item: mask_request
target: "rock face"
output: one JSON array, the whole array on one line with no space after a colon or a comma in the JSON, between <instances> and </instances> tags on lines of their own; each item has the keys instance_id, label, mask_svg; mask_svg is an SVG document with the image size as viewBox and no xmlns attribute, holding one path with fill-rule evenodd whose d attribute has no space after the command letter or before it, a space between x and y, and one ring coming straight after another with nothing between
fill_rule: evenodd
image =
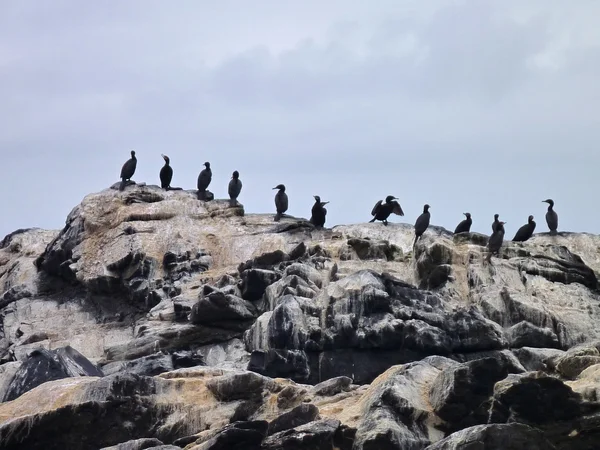
<instances>
[{"instance_id":1,"label":"rock face","mask_svg":"<svg viewBox=\"0 0 600 450\"><path fill-rule=\"evenodd\" d=\"M0 423L2 448L35 448L338 449L455 449L468 448L597 449L600 444L600 303L597 276L600 266L600 237L588 234L537 234L525 243L506 242L491 264L485 263L487 237L476 233L453 234L432 225L413 251L413 227L402 224L356 224L318 230L307 221L287 216L274 223L272 215L246 215L242 205L231 207L226 200L198 201L195 191L172 190L132 183L123 191L111 189L87 196L69 215L62 231L18 230L0 241Z\"/></svg>"}]
</instances>

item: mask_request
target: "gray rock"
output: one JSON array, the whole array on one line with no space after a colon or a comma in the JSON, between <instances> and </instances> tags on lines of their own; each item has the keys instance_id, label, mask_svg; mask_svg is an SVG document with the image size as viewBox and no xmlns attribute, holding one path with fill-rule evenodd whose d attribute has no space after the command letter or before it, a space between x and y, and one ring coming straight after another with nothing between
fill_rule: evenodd
<instances>
[{"instance_id":1,"label":"gray rock","mask_svg":"<svg viewBox=\"0 0 600 450\"><path fill-rule=\"evenodd\" d=\"M153 438L144 438L140 439L133 440L116 445L115 446L105 447L100 450L142 450L150 448L154 448L165 445L160 440Z\"/></svg>"},{"instance_id":2,"label":"gray rock","mask_svg":"<svg viewBox=\"0 0 600 450\"><path fill-rule=\"evenodd\" d=\"M524 347L519 349L514 349L513 352L527 371L538 371L553 372L556 370L557 360L566 353L564 351L556 349L537 348L529 347Z\"/></svg>"},{"instance_id":3,"label":"gray rock","mask_svg":"<svg viewBox=\"0 0 600 450\"><path fill-rule=\"evenodd\" d=\"M295 428L277 433L270 436L265 439L262 444L261 449L266 450L334 450L334 437L340 425L339 420L327 419L320 421L312 422Z\"/></svg>"},{"instance_id":4,"label":"gray rock","mask_svg":"<svg viewBox=\"0 0 600 450\"><path fill-rule=\"evenodd\" d=\"M559 348L560 345L558 337L554 331L548 328L544 328L538 327L526 321L522 321L511 327L507 332L510 347L515 348L529 346L537 346L545 348Z\"/></svg>"},{"instance_id":5,"label":"gray rock","mask_svg":"<svg viewBox=\"0 0 600 450\"><path fill-rule=\"evenodd\" d=\"M266 435L268 425L266 421L250 421L246 422L236 422L226 426L221 430L217 432L215 436L193 448L196 450L259 450L261 443Z\"/></svg>"},{"instance_id":6,"label":"gray rock","mask_svg":"<svg viewBox=\"0 0 600 450\"><path fill-rule=\"evenodd\" d=\"M219 290L211 289L194 305L191 312L190 321L195 324L210 324L227 328L227 322L232 321L249 321L253 319L257 316L256 308L249 302L233 295L226 294Z\"/></svg>"},{"instance_id":7,"label":"gray rock","mask_svg":"<svg viewBox=\"0 0 600 450\"><path fill-rule=\"evenodd\" d=\"M494 424L474 426L454 433L446 438L429 446L424 450L465 450L469 449L496 450L556 450L556 448L547 441L541 431L526 425L517 423L509 424Z\"/></svg>"},{"instance_id":8,"label":"gray rock","mask_svg":"<svg viewBox=\"0 0 600 450\"><path fill-rule=\"evenodd\" d=\"M279 416L270 423L267 434L270 435L286 430L299 427L300 426L316 420L319 418L319 410L314 404L302 404Z\"/></svg>"},{"instance_id":9,"label":"gray rock","mask_svg":"<svg viewBox=\"0 0 600 450\"><path fill-rule=\"evenodd\" d=\"M170 371L175 369L172 356L168 354L157 353L155 354L146 356L128 361L119 361L110 363L102 366L102 370L105 375L111 375L120 372L126 372L139 375L151 376Z\"/></svg>"},{"instance_id":10,"label":"gray rock","mask_svg":"<svg viewBox=\"0 0 600 450\"><path fill-rule=\"evenodd\" d=\"M352 382L351 378L343 376L329 379L314 386L312 390L313 395L318 396L332 396L347 390Z\"/></svg>"},{"instance_id":11,"label":"gray rock","mask_svg":"<svg viewBox=\"0 0 600 450\"><path fill-rule=\"evenodd\" d=\"M228 401L244 399L248 399L258 394L261 394L264 390L271 391L275 390L276 386L271 379L252 372L247 372L243 373L232 373L211 379L207 381L206 386L216 398L222 401Z\"/></svg>"}]
</instances>

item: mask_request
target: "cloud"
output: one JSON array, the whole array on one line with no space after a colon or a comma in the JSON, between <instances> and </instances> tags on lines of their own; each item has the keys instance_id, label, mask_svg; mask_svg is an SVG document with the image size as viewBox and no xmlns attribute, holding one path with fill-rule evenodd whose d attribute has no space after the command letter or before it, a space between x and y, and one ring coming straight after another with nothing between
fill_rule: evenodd
<instances>
[{"instance_id":1,"label":"cloud","mask_svg":"<svg viewBox=\"0 0 600 450\"><path fill-rule=\"evenodd\" d=\"M210 159L214 173L212 189L222 198L232 170L239 169L245 186L241 198L248 213L273 211L272 187L280 181L288 185L291 214L307 216L315 193L330 201L328 224L366 221L373 204L390 193L399 196L409 223L415 220L425 202L432 204L432 222L452 229L465 208L473 213L475 230L489 232L489 218L497 211L516 229L532 212L542 224L541 199L554 197L565 229L596 231L600 214L583 206L594 201L588 184L593 182L600 157L595 147L599 137L597 117L600 34L592 19L600 10L592 1L566 7L559 1L487 2L471 1L399 2L383 0L375 5L340 1L293 4L265 1L248 8L234 0L208 6L186 1L170 7L161 2L101 2L85 8L76 2L65 0L44 6L10 2L0 6L0 146L5 167L5 219L0 234L25 226L60 228L68 211L86 194L112 185L131 148L137 149L140 162L134 179L156 183L163 151L171 156L175 183L192 189L203 162Z\"/></svg>"}]
</instances>

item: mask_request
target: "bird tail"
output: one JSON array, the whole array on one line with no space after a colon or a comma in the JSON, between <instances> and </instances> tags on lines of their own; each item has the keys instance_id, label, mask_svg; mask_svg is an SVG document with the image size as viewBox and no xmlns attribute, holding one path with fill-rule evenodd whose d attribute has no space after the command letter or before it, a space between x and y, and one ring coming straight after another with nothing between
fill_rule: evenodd
<instances>
[{"instance_id":1,"label":"bird tail","mask_svg":"<svg viewBox=\"0 0 600 450\"><path fill-rule=\"evenodd\" d=\"M275 223L276 222L279 222L281 218L281 214L277 213L274 218Z\"/></svg>"},{"instance_id":2,"label":"bird tail","mask_svg":"<svg viewBox=\"0 0 600 450\"><path fill-rule=\"evenodd\" d=\"M371 223L375 222L376 219L374 217L373 219L368 222Z\"/></svg>"},{"instance_id":3,"label":"bird tail","mask_svg":"<svg viewBox=\"0 0 600 450\"><path fill-rule=\"evenodd\" d=\"M119 189L119 191L124 191L126 182L125 181L124 179L123 179L120 184Z\"/></svg>"}]
</instances>

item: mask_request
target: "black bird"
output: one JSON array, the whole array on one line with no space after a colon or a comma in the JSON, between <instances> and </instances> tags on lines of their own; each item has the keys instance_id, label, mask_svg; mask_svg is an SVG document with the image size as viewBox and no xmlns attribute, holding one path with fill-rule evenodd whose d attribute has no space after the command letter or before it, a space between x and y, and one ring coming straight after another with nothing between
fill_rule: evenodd
<instances>
[{"instance_id":1,"label":"black bird","mask_svg":"<svg viewBox=\"0 0 600 450\"><path fill-rule=\"evenodd\" d=\"M272 189L279 189L275 197L275 201L276 209L277 213L274 219L275 221L279 221L282 215L287 211L288 207L288 197L285 191L286 187L281 183Z\"/></svg>"},{"instance_id":2,"label":"black bird","mask_svg":"<svg viewBox=\"0 0 600 450\"><path fill-rule=\"evenodd\" d=\"M131 150L131 158L127 161L126 161L122 167L120 178L122 180L120 184L119 191L123 191L125 188L126 181L129 181L134 174L136 169L137 161L135 154L135 151Z\"/></svg>"},{"instance_id":3,"label":"black bird","mask_svg":"<svg viewBox=\"0 0 600 450\"><path fill-rule=\"evenodd\" d=\"M504 225L506 222L499 221L496 230L492 234L489 239L488 244L488 248L489 252L487 257L487 261L491 263L491 258L493 254L499 255L499 251L502 245L505 232Z\"/></svg>"},{"instance_id":4,"label":"black bird","mask_svg":"<svg viewBox=\"0 0 600 450\"><path fill-rule=\"evenodd\" d=\"M492 232L494 233L499 225L500 221L498 220L499 216L499 214L495 214L494 217L494 221L492 224Z\"/></svg>"},{"instance_id":5,"label":"black bird","mask_svg":"<svg viewBox=\"0 0 600 450\"><path fill-rule=\"evenodd\" d=\"M466 217L466 219L460 222L456 228L454 234L465 232L469 232L472 224L472 221L471 214L467 212L468 213L463 213Z\"/></svg>"},{"instance_id":6,"label":"black bird","mask_svg":"<svg viewBox=\"0 0 600 450\"><path fill-rule=\"evenodd\" d=\"M165 165L161 168L159 176L161 181L161 188L169 190L173 175L173 170L170 164L170 158L162 153L161 155L165 161Z\"/></svg>"},{"instance_id":7,"label":"black bird","mask_svg":"<svg viewBox=\"0 0 600 450\"><path fill-rule=\"evenodd\" d=\"M237 170L233 172L232 177L229 183L228 188L228 192L230 199L230 205L234 207L237 203L237 199L241 191L242 187L242 183L239 177L239 173Z\"/></svg>"},{"instance_id":8,"label":"black bird","mask_svg":"<svg viewBox=\"0 0 600 450\"><path fill-rule=\"evenodd\" d=\"M430 206L428 204L424 204L423 213L418 217L415 223L415 240L413 244L413 248L415 246L417 241L424 233L428 227L430 222L430 215L429 210Z\"/></svg>"},{"instance_id":9,"label":"black bird","mask_svg":"<svg viewBox=\"0 0 600 450\"><path fill-rule=\"evenodd\" d=\"M200 173L198 177L197 183L198 193L198 199L203 200L205 199L206 190L210 183L212 179L212 173L209 161L204 163L205 168Z\"/></svg>"},{"instance_id":10,"label":"black bird","mask_svg":"<svg viewBox=\"0 0 600 450\"><path fill-rule=\"evenodd\" d=\"M556 235L558 227L558 217L557 213L553 210L554 202L551 198L543 201L549 204L548 209L546 215L546 220L548 227L550 231L550 235Z\"/></svg>"},{"instance_id":11,"label":"black bird","mask_svg":"<svg viewBox=\"0 0 600 450\"><path fill-rule=\"evenodd\" d=\"M533 234L536 227L536 222L533 220L535 216L531 215L528 218L528 223L519 228L512 241L519 242L523 242L528 240Z\"/></svg>"},{"instance_id":12,"label":"black bird","mask_svg":"<svg viewBox=\"0 0 600 450\"><path fill-rule=\"evenodd\" d=\"M404 213L400 205L396 200L398 199L392 195L388 195L385 200L385 204L381 199L376 203L372 210L371 215L375 217L368 222L371 223L377 220L382 221L384 225L388 226L387 218L393 213L400 216L404 216Z\"/></svg>"},{"instance_id":13,"label":"black bird","mask_svg":"<svg viewBox=\"0 0 600 450\"><path fill-rule=\"evenodd\" d=\"M312 208L311 213L311 217L310 222L317 227L323 227L325 223L327 211L323 206L330 202L321 202L320 196L314 196L315 202Z\"/></svg>"}]
</instances>

